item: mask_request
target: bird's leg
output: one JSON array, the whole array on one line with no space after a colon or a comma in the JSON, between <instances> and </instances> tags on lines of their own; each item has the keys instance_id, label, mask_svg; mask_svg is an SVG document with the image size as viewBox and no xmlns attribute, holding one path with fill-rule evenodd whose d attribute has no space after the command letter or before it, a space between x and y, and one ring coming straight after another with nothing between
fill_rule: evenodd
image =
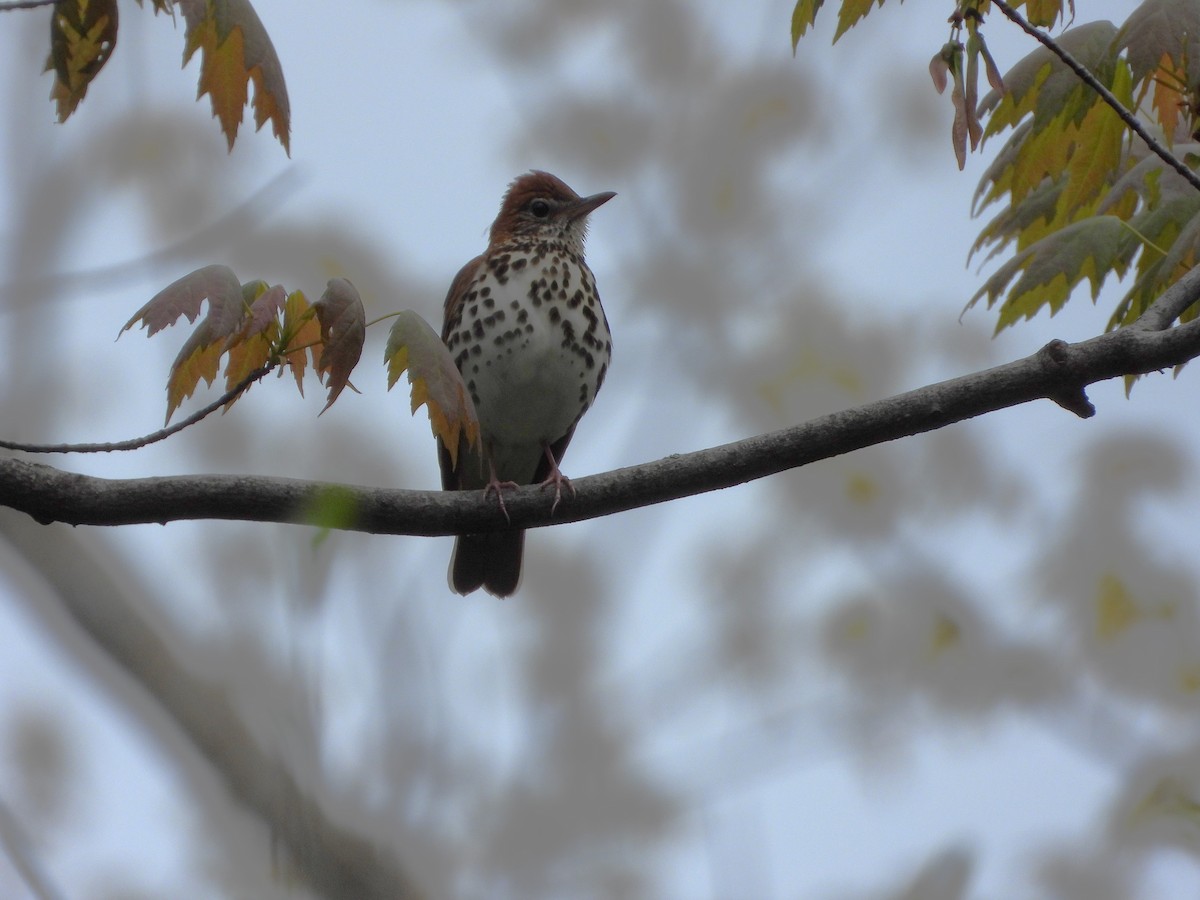
<instances>
[{"instance_id":1,"label":"bird's leg","mask_svg":"<svg viewBox=\"0 0 1200 900\"><path fill-rule=\"evenodd\" d=\"M551 450L549 444L543 443L543 451L550 465L550 472L539 487L543 490L553 485L554 489L554 499L551 510L552 517L560 501L562 488L565 483L573 498L576 493L569 478L562 474Z\"/></svg>"},{"instance_id":2,"label":"bird's leg","mask_svg":"<svg viewBox=\"0 0 1200 900\"><path fill-rule=\"evenodd\" d=\"M490 477L484 491L485 501L490 494L495 493L499 507L507 522L512 524L504 502L503 495L503 490L515 490L521 486L514 481L506 481L501 482L498 478L494 464L489 456L488 462Z\"/></svg>"}]
</instances>

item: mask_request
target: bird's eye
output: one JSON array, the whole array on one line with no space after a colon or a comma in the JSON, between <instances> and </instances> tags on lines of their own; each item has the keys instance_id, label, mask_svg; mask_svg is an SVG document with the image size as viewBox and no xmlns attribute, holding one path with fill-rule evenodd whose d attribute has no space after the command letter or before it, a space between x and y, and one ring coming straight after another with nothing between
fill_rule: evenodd
<instances>
[{"instance_id":1,"label":"bird's eye","mask_svg":"<svg viewBox=\"0 0 1200 900\"><path fill-rule=\"evenodd\" d=\"M529 208L533 215L539 218L544 218L550 213L550 205L545 199L535 199L531 203Z\"/></svg>"}]
</instances>

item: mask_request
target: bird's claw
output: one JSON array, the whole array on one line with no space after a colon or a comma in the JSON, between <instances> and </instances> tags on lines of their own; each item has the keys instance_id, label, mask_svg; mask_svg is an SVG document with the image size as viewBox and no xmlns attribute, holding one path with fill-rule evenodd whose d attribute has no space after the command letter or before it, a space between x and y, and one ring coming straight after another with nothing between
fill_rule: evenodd
<instances>
[{"instance_id":1,"label":"bird's claw","mask_svg":"<svg viewBox=\"0 0 1200 900\"><path fill-rule=\"evenodd\" d=\"M554 489L554 500L551 509L551 515L552 517L561 499L563 484L568 488L573 499L576 494L575 489L569 478L565 476L555 467L547 478L541 482L540 489L544 491L549 487L553 485Z\"/></svg>"},{"instance_id":2,"label":"bird's claw","mask_svg":"<svg viewBox=\"0 0 1200 900\"><path fill-rule=\"evenodd\" d=\"M484 489L484 497L485 501L493 492L495 494L500 510L503 513L507 523L511 524L511 520L506 508L503 497L503 491L516 489L520 487L516 482L510 481L501 482L493 475Z\"/></svg>"}]
</instances>

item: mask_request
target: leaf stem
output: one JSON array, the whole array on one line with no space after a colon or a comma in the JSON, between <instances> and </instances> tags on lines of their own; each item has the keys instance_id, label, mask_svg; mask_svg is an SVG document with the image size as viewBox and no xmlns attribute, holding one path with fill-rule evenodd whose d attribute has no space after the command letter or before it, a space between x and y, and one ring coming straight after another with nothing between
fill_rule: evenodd
<instances>
[{"instance_id":1,"label":"leaf stem","mask_svg":"<svg viewBox=\"0 0 1200 900\"><path fill-rule=\"evenodd\" d=\"M364 327L368 328L389 318L399 317L404 311L397 311L382 315L366 323Z\"/></svg>"},{"instance_id":2,"label":"leaf stem","mask_svg":"<svg viewBox=\"0 0 1200 900\"><path fill-rule=\"evenodd\" d=\"M1127 221L1118 217L1118 220L1122 226L1128 230L1145 246L1157 252L1164 257L1168 254L1165 250ZM1183 270L1187 271L1186 266Z\"/></svg>"}]
</instances>

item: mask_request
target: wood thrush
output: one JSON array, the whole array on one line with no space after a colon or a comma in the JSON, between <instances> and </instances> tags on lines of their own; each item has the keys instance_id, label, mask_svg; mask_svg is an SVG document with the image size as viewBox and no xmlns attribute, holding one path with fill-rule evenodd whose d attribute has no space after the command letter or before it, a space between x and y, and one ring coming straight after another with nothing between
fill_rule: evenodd
<instances>
[{"instance_id":1,"label":"wood thrush","mask_svg":"<svg viewBox=\"0 0 1200 900\"><path fill-rule=\"evenodd\" d=\"M461 446L455 467L445 446L438 442L443 489L494 491L503 510L503 490L535 482L554 489L556 507L564 484L574 492L558 466L577 424L598 393L610 362L611 336L593 276L583 257L588 214L615 196L611 191L582 197L550 173L532 171L511 182L491 229L487 250L460 269L446 296L442 336L469 390L479 418L482 440L473 451ZM524 530L459 535L450 561L450 588L465 595L481 587L500 598L516 592L521 576Z\"/></svg>"}]
</instances>

